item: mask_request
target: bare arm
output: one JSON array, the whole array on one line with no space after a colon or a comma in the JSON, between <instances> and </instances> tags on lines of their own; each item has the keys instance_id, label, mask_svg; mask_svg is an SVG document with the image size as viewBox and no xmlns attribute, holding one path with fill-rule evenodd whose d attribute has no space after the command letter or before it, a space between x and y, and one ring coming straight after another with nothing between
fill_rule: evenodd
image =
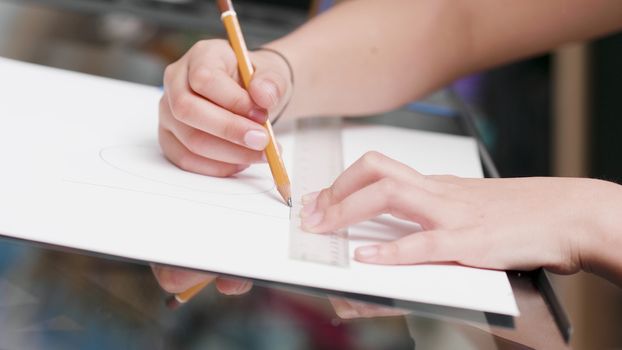
<instances>
[{"instance_id":1,"label":"bare arm","mask_svg":"<svg viewBox=\"0 0 622 350\"><path fill-rule=\"evenodd\" d=\"M547 51L563 43L590 38L622 28L622 3L617 0L564 0L530 1L468 0L464 1L448 0L415 1L409 0L378 1L374 0L357 0L346 2L311 21L293 33L268 45L281 51L292 61L297 82L288 115L305 116L344 114L351 115L370 113L394 108L433 91L461 75L527 56Z\"/></svg>"}]
</instances>

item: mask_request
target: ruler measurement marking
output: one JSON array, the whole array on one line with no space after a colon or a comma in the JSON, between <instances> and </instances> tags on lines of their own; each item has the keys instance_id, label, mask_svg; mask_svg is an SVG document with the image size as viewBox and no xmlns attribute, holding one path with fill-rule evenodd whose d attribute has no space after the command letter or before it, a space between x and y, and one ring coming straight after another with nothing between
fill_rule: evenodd
<instances>
[{"instance_id":1,"label":"ruler measurement marking","mask_svg":"<svg viewBox=\"0 0 622 350\"><path fill-rule=\"evenodd\" d=\"M324 234L314 234L303 231L300 227L300 219L299 214L302 207L300 200L301 195L330 186L343 169L343 162L340 119L333 118L329 119L312 119L298 121L296 130L295 147L293 194L295 199L290 214L290 258L344 268L349 266L349 255L347 235L346 229Z\"/></svg>"}]
</instances>

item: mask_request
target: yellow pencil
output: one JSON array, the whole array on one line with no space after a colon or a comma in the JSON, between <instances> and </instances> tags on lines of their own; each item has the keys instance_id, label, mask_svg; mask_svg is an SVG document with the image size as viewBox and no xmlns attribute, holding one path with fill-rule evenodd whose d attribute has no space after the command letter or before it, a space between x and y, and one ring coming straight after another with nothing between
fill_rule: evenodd
<instances>
[{"instance_id":1,"label":"yellow pencil","mask_svg":"<svg viewBox=\"0 0 622 350\"><path fill-rule=\"evenodd\" d=\"M237 17L236 13L230 0L217 0L218 6L221 12L221 18L224 24L230 44L235 53L238 62L238 66L243 83L245 88L248 89L254 71ZM267 160L278 191L288 206L292 206L290 181L279 151L272 128L271 122L267 120L264 125L269 135L269 143L265 150ZM167 305L172 308L175 308L189 300L197 294L213 280L211 279L195 286L181 293L175 295L167 301Z\"/></svg>"},{"instance_id":2,"label":"yellow pencil","mask_svg":"<svg viewBox=\"0 0 622 350\"><path fill-rule=\"evenodd\" d=\"M235 53L238 62L238 66L242 79L245 88L248 89L251 80L254 73L254 69L250 59L248 51L237 17L236 13L230 0L218 0L218 6L221 12L221 18L224 24L230 44ZM291 207L291 188L290 181L279 151L277 145L270 121L268 119L264 125L269 135L270 140L265 152L277 189L286 203Z\"/></svg>"},{"instance_id":3,"label":"yellow pencil","mask_svg":"<svg viewBox=\"0 0 622 350\"><path fill-rule=\"evenodd\" d=\"M175 309L188 301L192 298L208 285L215 279L210 277L209 279L192 287L185 291L177 294L171 297L166 301L166 305L171 309Z\"/></svg>"}]
</instances>

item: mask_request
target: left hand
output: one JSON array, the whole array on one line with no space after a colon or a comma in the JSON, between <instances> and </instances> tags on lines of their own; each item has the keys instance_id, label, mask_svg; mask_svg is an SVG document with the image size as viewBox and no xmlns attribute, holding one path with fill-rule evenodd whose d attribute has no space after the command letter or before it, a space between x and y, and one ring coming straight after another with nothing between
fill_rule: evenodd
<instances>
[{"instance_id":1,"label":"left hand","mask_svg":"<svg viewBox=\"0 0 622 350\"><path fill-rule=\"evenodd\" d=\"M361 158L338 177L332 186L320 192L303 197L304 206L301 212L303 228L314 233L329 232L385 213L421 224L423 231L411 234L392 242L360 247L355 252L355 260L377 264L411 264L441 262L455 262L465 265L484 268L530 270L543 266L559 273L575 273L589 261L589 253L598 230L595 220L603 202L613 202L610 192L619 192L617 185L599 180L567 178L466 179L453 176L426 176L405 165L376 152L370 152Z\"/></svg>"}]
</instances>

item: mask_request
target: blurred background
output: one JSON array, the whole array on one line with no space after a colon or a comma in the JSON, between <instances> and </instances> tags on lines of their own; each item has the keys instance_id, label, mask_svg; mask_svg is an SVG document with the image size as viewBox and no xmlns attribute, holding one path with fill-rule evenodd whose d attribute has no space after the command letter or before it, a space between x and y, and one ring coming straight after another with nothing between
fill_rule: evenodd
<instances>
[{"instance_id":1,"label":"blurred background","mask_svg":"<svg viewBox=\"0 0 622 350\"><path fill-rule=\"evenodd\" d=\"M587 43L574 43L543 56L515 63L466 77L454 83L455 88L476 114L478 128L502 176L589 176L620 182L622 178L622 94L622 35L618 34ZM178 58L198 40L224 36L223 30L212 1L183 0L0 0L0 56L151 85L161 85L163 68ZM577 349L622 349L622 290L599 278L582 273L572 276L556 276L555 283L575 327L573 346ZM239 1L235 2L250 47L256 47L294 29L315 13L330 6L333 1L289 0Z\"/></svg>"}]
</instances>

